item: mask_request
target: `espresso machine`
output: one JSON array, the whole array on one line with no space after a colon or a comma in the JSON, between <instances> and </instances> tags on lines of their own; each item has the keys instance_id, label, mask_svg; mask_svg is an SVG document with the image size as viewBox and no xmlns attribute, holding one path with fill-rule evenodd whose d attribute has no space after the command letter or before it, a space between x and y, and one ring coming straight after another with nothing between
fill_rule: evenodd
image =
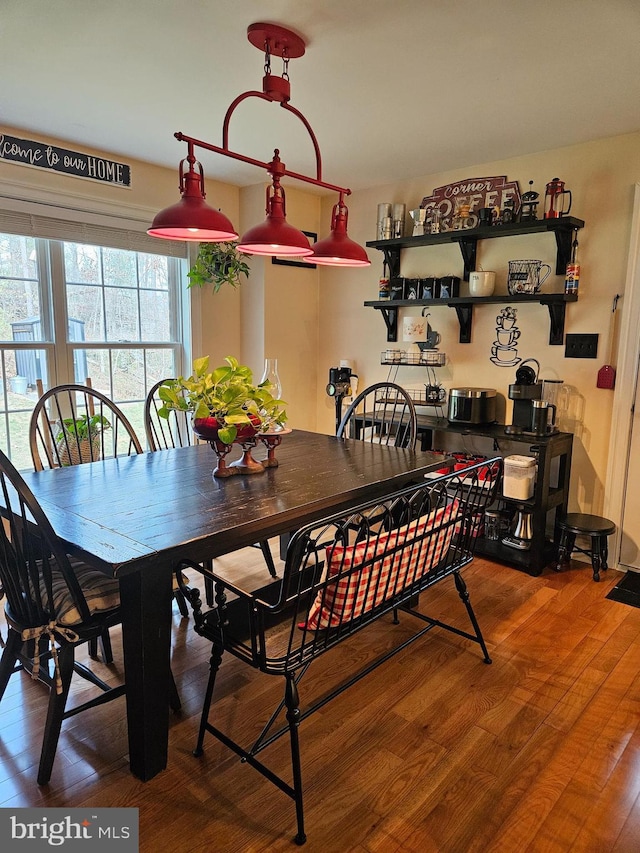
<instances>
[{"instance_id":1,"label":"espresso machine","mask_svg":"<svg viewBox=\"0 0 640 853\"><path fill-rule=\"evenodd\" d=\"M505 427L505 434L521 434L531 430L533 411L533 401L542 399L543 382L537 380L540 367L539 362L534 358L523 361L516 371L515 383L509 385L508 396L513 402L513 409L512 424ZM533 362L538 368L536 369L530 366Z\"/></svg>"}]
</instances>

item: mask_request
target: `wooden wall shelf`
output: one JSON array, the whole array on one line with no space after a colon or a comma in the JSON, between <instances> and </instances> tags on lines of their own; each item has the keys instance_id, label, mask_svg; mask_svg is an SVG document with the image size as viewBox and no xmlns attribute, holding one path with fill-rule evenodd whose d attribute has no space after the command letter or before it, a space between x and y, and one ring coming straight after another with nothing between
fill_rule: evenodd
<instances>
[{"instance_id":1,"label":"wooden wall shelf","mask_svg":"<svg viewBox=\"0 0 640 853\"><path fill-rule=\"evenodd\" d=\"M363 305L380 311L386 325L388 342L397 342L398 309L402 307L423 306L444 306L455 309L460 327L459 343L471 343L471 337L474 306L489 304L507 304L515 306L524 303L538 303L548 308L550 319L549 345L562 345L564 340L565 310L567 303L576 302L578 298L577 294L551 293L539 293L530 295L493 295L489 297L458 297L446 299L414 300L389 300L367 301Z\"/></svg>"},{"instance_id":2,"label":"wooden wall shelf","mask_svg":"<svg viewBox=\"0 0 640 853\"><path fill-rule=\"evenodd\" d=\"M556 275L563 275L571 256L571 245L575 231L584 227L585 221L569 216L556 219L543 219L464 229L432 234L366 242L367 247L376 248L384 253L391 279L400 277L400 253L401 249L442 244L458 243L462 254L464 265L464 280L468 280L470 271L474 270L476 266L477 244L479 240L537 233L552 232L555 236L557 249L556 254Z\"/></svg>"}]
</instances>

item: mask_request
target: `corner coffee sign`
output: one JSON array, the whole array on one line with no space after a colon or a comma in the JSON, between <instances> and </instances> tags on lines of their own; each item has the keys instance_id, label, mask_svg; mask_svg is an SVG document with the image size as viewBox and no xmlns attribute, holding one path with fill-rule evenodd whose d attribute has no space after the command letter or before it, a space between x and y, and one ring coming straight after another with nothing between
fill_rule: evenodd
<instances>
[{"instance_id":1,"label":"corner coffee sign","mask_svg":"<svg viewBox=\"0 0 640 853\"><path fill-rule=\"evenodd\" d=\"M506 176L491 176L493 177L470 178L456 182L434 189L431 195L423 197L420 207L425 208L429 211L436 209L440 212L442 225L445 230L450 230L457 205L464 202L470 206L470 218L477 220L477 210L481 208L497 208L502 209L506 200L513 200L513 210L517 215L521 206L521 199L518 181L508 181Z\"/></svg>"},{"instance_id":2,"label":"corner coffee sign","mask_svg":"<svg viewBox=\"0 0 640 853\"><path fill-rule=\"evenodd\" d=\"M131 179L130 166L103 158L31 140L26 140L0 133L0 160L12 162L84 178L122 187L130 187Z\"/></svg>"}]
</instances>

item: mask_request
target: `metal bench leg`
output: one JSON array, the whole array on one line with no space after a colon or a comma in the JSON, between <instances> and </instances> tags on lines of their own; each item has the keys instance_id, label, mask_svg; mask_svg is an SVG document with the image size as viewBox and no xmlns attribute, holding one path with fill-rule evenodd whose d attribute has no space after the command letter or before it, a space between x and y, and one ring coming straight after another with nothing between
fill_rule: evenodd
<instances>
[{"instance_id":1,"label":"metal bench leg","mask_svg":"<svg viewBox=\"0 0 640 853\"><path fill-rule=\"evenodd\" d=\"M210 672L205 695L202 712L196 747L193 751L193 756L200 757L203 753L203 747L204 737L207 730L207 725L217 673L222 661L222 653L223 649L222 638L222 636L212 644L210 663Z\"/></svg>"},{"instance_id":2,"label":"metal bench leg","mask_svg":"<svg viewBox=\"0 0 640 853\"><path fill-rule=\"evenodd\" d=\"M484 655L484 662L488 664L492 662L490 657L480 628L473 609L470 602L470 598L466 584L459 571L454 571L454 577L455 585L461 599L465 605L477 639Z\"/></svg>"},{"instance_id":3,"label":"metal bench leg","mask_svg":"<svg viewBox=\"0 0 640 853\"><path fill-rule=\"evenodd\" d=\"M285 693L286 717L289 725L292 767L297 823L297 833L293 840L300 846L306 842L306 835L304 829L303 796L299 741L299 719L300 715L298 691L294 673L289 672L285 675L286 681Z\"/></svg>"}]
</instances>

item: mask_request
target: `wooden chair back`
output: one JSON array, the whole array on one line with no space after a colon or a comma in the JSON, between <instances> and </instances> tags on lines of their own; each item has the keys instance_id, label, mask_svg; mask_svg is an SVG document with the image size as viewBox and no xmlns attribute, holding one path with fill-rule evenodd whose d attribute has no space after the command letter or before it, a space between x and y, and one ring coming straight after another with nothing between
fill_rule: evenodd
<instances>
[{"instance_id":1,"label":"wooden chair back","mask_svg":"<svg viewBox=\"0 0 640 853\"><path fill-rule=\"evenodd\" d=\"M101 392L93 389L88 379L88 385L65 384L56 386L42 393L32 412L29 431L30 450L35 469L54 468L94 461L106 458L142 453L143 449L132 425L120 408ZM92 424L103 425L96 430L87 426Z\"/></svg>"},{"instance_id":2,"label":"wooden chair back","mask_svg":"<svg viewBox=\"0 0 640 853\"><path fill-rule=\"evenodd\" d=\"M391 382L378 382L366 388L356 396L346 411L337 430L338 437L345 437L405 448L415 449L417 438L417 417L414 404L406 390L401 386Z\"/></svg>"},{"instance_id":3,"label":"wooden chair back","mask_svg":"<svg viewBox=\"0 0 640 853\"><path fill-rule=\"evenodd\" d=\"M158 393L159 387L170 379L161 379L150 390L145 401L144 414L145 429L149 450L153 452L158 450L189 446L197 443L197 439L191 427L191 413L171 410L168 420L159 416L158 411L163 405Z\"/></svg>"}]
</instances>

